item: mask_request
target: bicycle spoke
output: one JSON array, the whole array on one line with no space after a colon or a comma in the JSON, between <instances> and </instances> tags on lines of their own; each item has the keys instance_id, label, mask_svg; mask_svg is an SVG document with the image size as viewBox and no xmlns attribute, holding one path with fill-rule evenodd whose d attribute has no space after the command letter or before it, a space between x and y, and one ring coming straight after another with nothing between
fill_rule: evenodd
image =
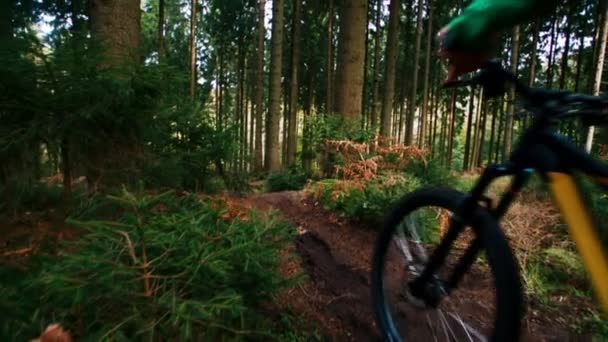
<instances>
[{"instance_id":1,"label":"bicycle spoke","mask_svg":"<svg viewBox=\"0 0 608 342\"><path fill-rule=\"evenodd\" d=\"M463 329L471 341L474 341L472 337L471 338L471 334L476 337L479 341L485 342L486 338L478 331L469 325L464 322L458 315L452 313L448 313L451 317L459 323L463 328Z\"/></svg>"}]
</instances>

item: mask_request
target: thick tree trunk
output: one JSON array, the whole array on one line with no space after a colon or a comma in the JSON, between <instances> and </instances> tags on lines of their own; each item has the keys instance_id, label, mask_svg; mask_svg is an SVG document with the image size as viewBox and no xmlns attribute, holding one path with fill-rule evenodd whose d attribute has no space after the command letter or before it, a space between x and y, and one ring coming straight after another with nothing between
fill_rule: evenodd
<instances>
[{"instance_id":1,"label":"thick tree trunk","mask_svg":"<svg viewBox=\"0 0 608 342\"><path fill-rule=\"evenodd\" d=\"M255 107L255 142L254 165L254 171L257 172L262 171L263 167L263 149L262 138L264 121L263 116L264 110L263 106L264 88L264 45L265 29L264 25L265 7L265 0L258 0L257 36L256 56L255 63L256 67L255 72L254 103Z\"/></svg>"},{"instance_id":2,"label":"thick tree trunk","mask_svg":"<svg viewBox=\"0 0 608 342\"><path fill-rule=\"evenodd\" d=\"M598 49L597 62L594 76L593 94L598 95L600 94L605 58L606 48L608 37L608 7L604 4L602 9L603 11L602 20L603 20L599 36L600 40L598 45ZM585 148L586 152L591 152L594 136L595 130L592 125L588 130L586 139ZM605 2L603 0L599 2Z\"/></svg>"},{"instance_id":3,"label":"thick tree trunk","mask_svg":"<svg viewBox=\"0 0 608 342\"><path fill-rule=\"evenodd\" d=\"M165 45L165 0L159 0L158 24L158 58L160 64L164 62L166 52Z\"/></svg>"},{"instance_id":4,"label":"thick tree trunk","mask_svg":"<svg viewBox=\"0 0 608 342\"><path fill-rule=\"evenodd\" d=\"M273 7L272 30L270 72L269 107L266 129L266 161L265 166L267 171L272 172L279 170L280 166L280 152L279 137L280 129L281 83L282 59L283 27L283 16L284 8L282 0L273 0Z\"/></svg>"},{"instance_id":5,"label":"thick tree trunk","mask_svg":"<svg viewBox=\"0 0 608 342\"><path fill-rule=\"evenodd\" d=\"M391 0L389 7L390 12L386 52L384 92L382 108L380 135L387 137L392 136L393 106L395 86L396 55L398 46L399 24L399 18L400 0Z\"/></svg>"},{"instance_id":6,"label":"thick tree trunk","mask_svg":"<svg viewBox=\"0 0 608 342\"><path fill-rule=\"evenodd\" d=\"M113 69L123 67L132 67L139 63L140 29L140 1L134 0L91 0L90 20L92 37L102 48L102 61L100 67Z\"/></svg>"},{"instance_id":7,"label":"thick tree trunk","mask_svg":"<svg viewBox=\"0 0 608 342\"><path fill-rule=\"evenodd\" d=\"M508 102L508 106L506 114L505 131L504 137L503 152L503 156L507 156L511 153L513 137L513 120L514 110L513 101L515 98L515 93L514 89L511 89L510 94L510 101ZM519 39L520 33L519 26L516 26L513 31L511 51L511 70L513 74L517 75L518 66L519 58Z\"/></svg>"},{"instance_id":8,"label":"thick tree trunk","mask_svg":"<svg viewBox=\"0 0 608 342\"><path fill-rule=\"evenodd\" d=\"M294 0L292 51L291 66L290 95L290 111L288 131L287 152L286 160L288 167L294 166L296 161L298 112L299 86L299 74L300 52L300 34L301 0Z\"/></svg>"},{"instance_id":9,"label":"thick tree trunk","mask_svg":"<svg viewBox=\"0 0 608 342\"><path fill-rule=\"evenodd\" d=\"M327 35L327 45L326 68L326 113L329 114L333 109L333 72L334 66L333 37L334 15L334 0L328 0L328 12Z\"/></svg>"},{"instance_id":10,"label":"thick tree trunk","mask_svg":"<svg viewBox=\"0 0 608 342\"><path fill-rule=\"evenodd\" d=\"M425 147L426 143L427 129L427 121L429 116L428 109L429 88L430 76L430 62L432 51L431 47L432 45L434 33L433 30L433 9L434 5L432 0L428 0L428 16L427 39L426 53L425 66L424 81L423 92L423 101L421 115L421 119L420 123L421 127L420 131L421 131L419 142L421 147Z\"/></svg>"},{"instance_id":11,"label":"thick tree trunk","mask_svg":"<svg viewBox=\"0 0 608 342\"><path fill-rule=\"evenodd\" d=\"M367 23L367 0L351 0L343 2L340 8L340 26L338 52L338 63L335 86L335 95L334 99L336 112L348 119L360 121L362 113L362 96L364 73L365 39Z\"/></svg>"},{"instance_id":12,"label":"thick tree trunk","mask_svg":"<svg viewBox=\"0 0 608 342\"><path fill-rule=\"evenodd\" d=\"M405 145L412 145L414 140L413 132L414 134L414 119L416 108L416 100L418 84L420 51L423 31L422 26L424 12L423 10L424 0L418 0L416 34L415 50L413 62L413 71L410 97L406 122L406 126ZM450 157L447 162L451 163Z\"/></svg>"},{"instance_id":13,"label":"thick tree trunk","mask_svg":"<svg viewBox=\"0 0 608 342\"><path fill-rule=\"evenodd\" d=\"M373 71L373 80L372 97L370 121L370 129L377 133L378 116L379 98L380 74L379 70L380 66L380 54L381 38L382 32L380 28L381 23L382 5L382 0L376 0L377 8L376 6L375 21L374 49Z\"/></svg>"},{"instance_id":14,"label":"thick tree trunk","mask_svg":"<svg viewBox=\"0 0 608 342\"><path fill-rule=\"evenodd\" d=\"M190 95L193 101L196 95L197 71L196 55L197 57L196 48L196 38L197 2L196 0L192 0L191 5L191 14L190 47ZM221 63L221 57L220 59L220 65ZM220 102L220 108L221 106L221 100Z\"/></svg>"}]
</instances>

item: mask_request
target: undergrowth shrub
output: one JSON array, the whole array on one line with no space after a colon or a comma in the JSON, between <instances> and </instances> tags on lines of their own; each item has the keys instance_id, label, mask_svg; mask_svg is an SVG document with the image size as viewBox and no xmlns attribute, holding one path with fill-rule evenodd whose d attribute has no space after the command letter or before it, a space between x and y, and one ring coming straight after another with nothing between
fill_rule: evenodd
<instances>
[{"instance_id":1,"label":"undergrowth shrub","mask_svg":"<svg viewBox=\"0 0 608 342\"><path fill-rule=\"evenodd\" d=\"M313 186L313 191L315 196L323 205L326 209L338 212L347 217L361 221L367 224L373 225L381 223L386 211L395 200L419 187L421 183L416 177L407 177L400 175L383 175L371 180L364 182L329 180L320 181Z\"/></svg>"},{"instance_id":2,"label":"undergrowth shrub","mask_svg":"<svg viewBox=\"0 0 608 342\"><path fill-rule=\"evenodd\" d=\"M307 181L307 178L305 174L299 170L295 169L289 169L280 171L270 174L267 180L267 190L273 192L291 190L299 190L303 188Z\"/></svg>"},{"instance_id":3,"label":"undergrowth shrub","mask_svg":"<svg viewBox=\"0 0 608 342\"><path fill-rule=\"evenodd\" d=\"M27 275L12 268L0 267L0 276L10 276L11 285L0 285L3 295L0 301L1 311L14 313L9 320L0 319L0 339L6 341L27 339L38 335L42 326L52 322L60 322L72 331L77 340L93 341L108 340L120 341L143 340L259 340L280 339L281 328L268 314L268 305L277 291L295 280L283 277L278 270L280 255L285 243L293 238L292 231L286 223L273 216L263 220L252 212L240 219L233 219L221 203L200 201L196 196L177 196L173 191L157 195L135 195L125 191L122 195L108 198L103 204L122 211L116 220L105 220L96 218L101 209L83 210L68 222L89 232L80 239L66 244L58 255L41 258L30 264Z\"/></svg>"},{"instance_id":4,"label":"undergrowth shrub","mask_svg":"<svg viewBox=\"0 0 608 342\"><path fill-rule=\"evenodd\" d=\"M411 175L419 179L423 185L442 186L453 186L456 182L456 178L451 171L441 164L441 160L438 158L432 158L428 160L418 158L413 160L405 166L404 171L406 174Z\"/></svg>"}]
</instances>

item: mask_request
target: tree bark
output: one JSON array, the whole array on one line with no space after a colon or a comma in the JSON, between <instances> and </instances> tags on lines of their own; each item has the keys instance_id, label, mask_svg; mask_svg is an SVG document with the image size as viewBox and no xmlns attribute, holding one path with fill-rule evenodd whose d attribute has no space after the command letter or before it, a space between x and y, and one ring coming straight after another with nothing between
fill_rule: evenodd
<instances>
[{"instance_id":1,"label":"tree bark","mask_svg":"<svg viewBox=\"0 0 608 342\"><path fill-rule=\"evenodd\" d=\"M386 52L384 92L381 119L381 129L380 134L383 136L388 137L392 136L393 102L394 101L395 85L396 54L398 45L399 25L399 18L400 0L391 0L389 7L389 24L386 48Z\"/></svg>"},{"instance_id":2,"label":"tree bark","mask_svg":"<svg viewBox=\"0 0 608 342\"><path fill-rule=\"evenodd\" d=\"M470 165L469 160L470 162L471 142L471 135L473 123L475 91L474 87L471 91L469 101L469 111L467 116L467 120L465 144L464 156L463 161L463 171L468 171Z\"/></svg>"},{"instance_id":3,"label":"tree bark","mask_svg":"<svg viewBox=\"0 0 608 342\"><path fill-rule=\"evenodd\" d=\"M334 0L328 0L328 12L327 35L327 47L326 70L326 113L329 114L333 109L333 71L334 67L333 36L334 14Z\"/></svg>"},{"instance_id":4,"label":"tree bark","mask_svg":"<svg viewBox=\"0 0 608 342\"><path fill-rule=\"evenodd\" d=\"M364 73L365 39L367 23L367 0L352 0L343 2L340 8L340 26L338 52L338 62L335 86L335 111L346 118L357 121L361 120L362 110L362 96Z\"/></svg>"},{"instance_id":5,"label":"tree bark","mask_svg":"<svg viewBox=\"0 0 608 342\"><path fill-rule=\"evenodd\" d=\"M294 166L296 161L297 139L298 107L299 91L299 74L300 52L300 34L301 0L294 0L292 51L291 62L290 98L290 111L288 131L287 154L287 166L290 167Z\"/></svg>"},{"instance_id":6,"label":"tree bark","mask_svg":"<svg viewBox=\"0 0 608 342\"><path fill-rule=\"evenodd\" d=\"M514 112L513 101L515 98L515 90L512 88L510 92L510 99L506 113L505 132L504 137L503 152L503 156L507 156L511 153L513 137L513 118ZM519 26L516 26L513 31L511 51L511 70L514 75L517 75L518 66L519 58L519 41L520 31Z\"/></svg>"},{"instance_id":7,"label":"tree bark","mask_svg":"<svg viewBox=\"0 0 608 342\"><path fill-rule=\"evenodd\" d=\"M306 103L304 121L303 143L302 146L302 162L303 168L306 173L310 173L312 169L313 151L310 122L312 113L314 92L314 78L312 72L308 77L308 94L306 98Z\"/></svg>"},{"instance_id":8,"label":"tree bark","mask_svg":"<svg viewBox=\"0 0 608 342\"><path fill-rule=\"evenodd\" d=\"M140 1L134 0L91 0L90 20L92 37L97 44L102 48L100 68L105 69L119 69L123 67L130 69L139 63L140 29Z\"/></svg>"},{"instance_id":9,"label":"tree bark","mask_svg":"<svg viewBox=\"0 0 608 342\"><path fill-rule=\"evenodd\" d=\"M15 1L7 0L4 1L0 1L0 42L7 43L12 40L13 32L13 21L12 23L13 15L13 9L15 5Z\"/></svg>"},{"instance_id":10,"label":"tree bark","mask_svg":"<svg viewBox=\"0 0 608 342\"><path fill-rule=\"evenodd\" d=\"M264 123L263 116L264 110L263 106L264 88L264 47L265 29L264 25L265 7L265 0L258 0L257 37L256 55L255 64L255 81L254 94L255 116L255 141L254 164L254 172L260 172L263 168L263 146L262 142L263 124Z\"/></svg>"},{"instance_id":11,"label":"tree bark","mask_svg":"<svg viewBox=\"0 0 608 342\"><path fill-rule=\"evenodd\" d=\"M483 152L485 144L485 136L487 121L487 109L488 105L487 101L483 96L483 91L480 97L481 112L480 113L481 117L480 136L478 145L477 150L477 167L481 167L483 164Z\"/></svg>"},{"instance_id":12,"label":"tree bark","mask_svg":"<svg viewBox=\"0 0 608 342\"><path fill-rule=\"evenodd\" d=\"M72 167L70 155L70 145L68 139L64 137L61 142L61 169L63 177L63 194L62 192L64 208L67 208L71 200L72 196Z\"/></svg>"},{"instance_id":13,"label":"tree bark","mask_svg":"<svg viewBox=\"0 0 608 342\"><path fill-rule=\"evenodd\" d=\"M164 34L165 28L165 0L159 0L158 24L158 56L159 64L164 62L166 52L165 47L165 32Z\"/></svg>"},{"instance_id":14,"label":"tree bark","mask_svg":"<svg viewBox=\"0 0 608 342\"><path fill-rule=\"evenodd\" d=\"M196 48L196 28L197 12L196 14L197 0L192 0L191 5L191 14L190 47L190 97L194 100L196 93L196 84L197 70L196 55L197 57ZM221 57L220 59L220 65L221 63ZM221 100L220 102L220 108L221 106Z\"/></svg>"},{"instance_id":15,"label":"tree bark","mask_svg":"<svg viewBox=\"0 0 608 342\"><path fill-rule=\"evenodd\" d=\"M594 77L593 94L598 95L600 94L603 71L604 67L606 48L608 37L608 7L604 4L602 9L603 13L602 20L603 20L599 36L600 38L598 49L597 62ZM585 146L585 150L590 153L592 148L595 130L593 126L588 129ZM603 0L599 2L606 2Z\"/></svg>"},{"instance_id":16,"label":"tree bark","mask_svg":"<svg viewBox=\"0 0 608 342\"><path fill-rule=\"evenodd\" d=\"M418 84L420 51L423 31L422 29L423 11L424 0L418 0L416 35L415 50L413 62L414 70L413 70L410 99L408 108L408 112L406 120L406 127L405 144L409 145L413 144L413 139L414 119L416 107L416 100ZM447 160L451 163L450 159Z\"/></svg>"},{"instance_id":17,"label":"tree bark","mask_svg":"<svg viewBox=\"0 0 608 342\"><path fill-rule=\"evenodd\" d=\"M379 100L378 101L379 96L380 74L379 70L380 66L380 45L382 32L380 28L381 22L382 4L382 0L376 0L377 8L376 6L375 21L374 50L373 71L373 80L372 97L370 121L370 129L377 133L378 114Z\"/></svg>"},{"instance_id":18,"label":"tree bark","mask_svg":"<svg viewBox=\"0 0 608 342\"><path fill-rule=\"evenodd\" d=\"M448 117L449 121L449 126L447 140L448 147L447 148L447 166L450 170L452 165L453 149L453 145L455 133L455 119L456 95L456 91L454 88L451 95L449 113Z\"/></svg>"},{"instance_id":19,"label":"tree bark","mask_svg":"<svg viewBox=\"0 0 608 342\"><path fill-rule=\"evenodd\" d=\"M568 70L568 61L569 57L571 36L572 26L572 20L574 20L574 13L575 5L571 3L568 3L567 6L570 6L568 13L569 13L568 17L566 21L567 21L565 32L566 37L563 54L562 55L561 65L561 69L559 81L559 89L565 89L566 85L566 81Z\"/></svg>"},{"instance_id":20,"label":"tree bark","mask_svg":"<svg viewBox=\"0 0 608 342\"><path fill-rule=\"evenodd\" d=\"M528 83L529 87L533 87L535 82L536 75L537 57L537 46L539 35L539 21L535 21L533 25L533 31L532 36L533 34L530 68L529 79ZM527 127L527 116L524 116L522 124L523 128ZM493 119L494 122L494 116Z\"/></svg>"},{"instance_id":21,"label":"tree bark","mask_svg":"<svg viewBox=\"0 0 608 342\"><path fill-rule=\"evenodd\" d=\"M553 83L553 69L555 61L555 55L557 35L557 13L552 21L551 34L551 38L549 52L549 56L547 69L547 73L546 88L551 88Z\"/></svg>"},{"instance_id":22,"label":"tree bark","mask_svg":"<svg viewBox=\"0 0 608 342\"><path fill-rule=\"evenodd\" d=\"M421 124L421 133L419 141L419 145L424 148L426 144L427 126L427 118L429 117L428 108L429 95L430 69L430 60L432 51L431 48L433 40L433 6L433 0L428 0L428 17L427 38L427 42L425 64L424 82L423 91L423 101L422 108L420 126Z\"/></svg>"},{"instance_id":23,"label":"tree bark","mask_svg":"<svg viewBox=\"0 0 608 342\"><path fill-rule=\"evenodd\" d=\"M271 41L272 47L271 51L270 72L269 107L266 129L266 170L272 173L280 169L280 153L279 136L281 96L282 47L283 39L283 16L284 8L282 0L273 0L272 36Z\"/></svg>"}]
</instances>

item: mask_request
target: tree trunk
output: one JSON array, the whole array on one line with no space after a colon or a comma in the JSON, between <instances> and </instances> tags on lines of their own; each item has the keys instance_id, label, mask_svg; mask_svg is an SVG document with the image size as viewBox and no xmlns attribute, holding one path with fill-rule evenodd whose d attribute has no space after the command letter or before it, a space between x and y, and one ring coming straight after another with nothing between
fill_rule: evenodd
<instances>
[{"instance_id":1,"label":"tree trunk","mask_svg":"<svg viewBox=\"0 0 608 342\"><path fill-rule=\"evenodd\" d=\"M475 115L473 131L473 138L471 143L471 147L469 159L468 169L470 170L476 163L480 136L481 122L481 100L483 95L483 91L481 89L479 95L477 102L477 106L475 106Z\"/></svg>"},{"instance_id":2,"label":"tree trunk","mask_svg":"<svg viewBox=\"0 0 608 342\"><path fill-rule=\"evenodd\" d=\"M574 13L575 5L571 3L568 3L567 6L570 6L569 13L567 20L567 23L565 31L566 38L564 47L564 51L562 55L561 65L561 69L559 81L559 89L566 89L566 81L568 70L568 61L569 57L571 36L572 24L572 20L574 20Z\"/></svg>"},{"instance_id":3,"label":"tree trunk","mask_svg":"<svg viewBox=\"0 0 608 342\"><path fill-rule=\"evenodd\" d=\"M333 109L333 70L334 66L333 37L334 13L334 0L328 0L328 12L327 35L327 46L326 69L326 113L329 114Z\"/></svg>"},{"instance_id":4,"label":"tree trunk","mask_svg":"<svg viewBox=\"0 0 608 342\"><path fill-rule=\"evenodd\" d=\"M287 166L289 167L294 166L296 161L297 139L298 107L299 91L299 74L300 52L300 34L301 0L294 0L293 19L293 30L291 68L290 93L290 113L288 134L287 155Z\"/></svg>"},{"instance_id":5,"label":"tree trunk","mask_svg":"<svg viewBox=\"0 0 608 342\"><path fill-rule=\"evenodd\" d=\"M158 56L159 64L164 62L166 50L165 49L165 39L164 35L165 35L164 31L165 27L165 0L159 0L158 24Z\"/></svg>"},{"instance_id":6,"label":"tree trunk","mask_svg":"<svg viewBox=\"0 0 608 342\"><path fill-rule=\"evenodd\" d=\"M579 47L577 55L577 64L575 78L574 91L579 93L580 89L581 79L582 72L583 60L585 49L584 43L585 35L585 31L581 30L579 37Z\"/></svg>"},{"instance_id":7,"label":"tree trunk","mask_svg":"<svg viewBox=\"0 0 608 342\"><path fill-rule=\"evenodd\" d=\"M70 154L70 146L69 142L67 138L63 138L61 142L61 159L62 161L61 166L63 178L63 204L66 209L68 207L72 197L72 168Z\"/></svg>"},{"instance_id":8,"label":"tree trunk","mask_svg":"<svg viewBox=\"0 0 608 342\"><path fill-rule=\"evenodd\" d=\"M100 68L119 69L126 66L129 70L139 63L140 29L140 1L132 0L128 1L120 0L91 0L90 20L92 37L97 44L102 47Z\"/></svg>"},{"instance_id":9,"label":"tree trunk","mask_svg":"<svg viewBox=\"0 0 608 342\"><path fill-rule=\"evenodd\" d=\"M238 109L237 113L240 121L240 145L238 163L239 166L238 171L243 173L245 165L245 152L247 148L247 138L246 134L247 128L247 117L245 91L245 80L246 58L245 48L243 43L243 39L241 39L241 45L239 46L240 54L239 52L240 57L239 80Z\"/></svg>"},{"instance_id":10,"label":"tree trunk","mask_svg":"<svg viewBox=\"0 0 608 342\"><path fill-rule=\"evenodd\" d=\"M263 116L264 110L263 106L264 88L264 47L265 29L264 25L265 9L265 0L258 0L257 36L256 56L255 63L255 76L254 99L253 101L255 106L255 141L254 164L254 172L260 172L263 168L263 146L262 142L263 124L264 123Z\"/></svg>"},{"instance_id":11,"label":"tree trunk","mask_svg":"<svg viewBox=\"0 0 608 342\"><path fill-rule=\"evenodd\" d=\"M481 111L480 115L481 115L480 137L477 149L477 167L481 167L483 164L483 152L485 144L485 136L487 121L487 109L488 105L487 100L483 98L483 91L480 97Z\"/></svg>"},{"instance_id":12,"label":"tree trunk","mask_svg":"<svg viewBox=\"0 0 608 342\"><path fill-rule=\"evenodd\" d=\"M13 9L15 5L15 1L6 0L4 1L0 1L0 41L4 44L12 40L13 32Z\"/></svg>"},{"instance_id":13,"label":"tree trunk","mask_svg":"<svg viewBox=\"0 0 608 342\"><path fill-rule=\"evenodd\" d=\"M448 116L448 111L451 106L451 99L450 101L451 95L448 99L448 103L444 104L443 111L441 111L441 129L439 142L440 144L440 155L445 158L445 162L447 165L446 137L447 139Z\"/></svg>"},{"instance_id":14,"label":"tree trunk","mask_svg":"<svg viewBox=\"0 0 608 342\"><path fill-rule=\"evenodd\" d=\"M421 147L425 147L426 143L427 127L427 119L429 116L428 109L429 93L430 71L430 60L432 51L431 48L433 40L433 4L432 0L428 0L428 16L427 39L426 55L425 64L424 82L423 91L423 101L422 108L420 126L421 124L421 133L419 143Z\"/></svg>"},{"instance_id":15,"label":"tree trunk","mask_svg":"<svg viewBox=\"0 0 608 342\"><path fill-rule=\"evenodd\" d=\"M469 111L467 116L467 120L465 144L464 156L463 161L463 171L468 171L470 163L469 164L470 159L471 145L471 137L474 109L475 88L471 89L469 101Z\"/></svg>"},{"instance_id":16,"label":"tree trunk","mask_svg":"<svg viewBox=\"0 0 608 342\"><path fill-rule=\"evenodd\" d=\"M549 56L547 69L547 73L546 88L550 89L552 87L553 77L553 69L555 61L555 55L557 35L557 13L552 22L551 32L551 36L549 52Z\"/></svg>"},{"instance_id":17,"label":"tree trunk","mask_svg":"<svg viewBox=\"0 0 608 342\"><path fill-rule=\"evenodd\" d=\"M455 133L455 114L456 100L456 91L454 88L451 95L449 113L448 117L449 121L449 126L447 140L447 165L448 169L451 169L452 163L453 149L453 145Z\"/></svg>"},{"instance_id":18,"label":"tree trunk","mask_svg":"<svg viewBox=\"0 0 608 342\"><path fill-rule=\"evenodd\" d=\"M310 122L312 113L314 90L314 80L312 72L308 77L308 94L306 98L306 103L304 121L303 143L302 146L302 165L304 170L308 175L311 171L312 167L313 155L314 151L313 151L311 131Z\"/></svg>"},{"instance_id":19,"label":"tree trunk","mask_svg":"<svg viewBox=\"0 0 608 342\"><path fill-rule=\"evenodd\" d=\"M377 128L376 128L378 120L377 118L378 116L379 96L380 74L379 70L380 66L380 55L381 31L380 27L381 23L382 5L382 0L376 0L377 8L376 6L375 29L374 46L373 75L373 82L372 97L370 121L370 129L377 133Z\"/></svg>"},{"instance_id":20,"label":"tree trunk","mask_svg":"<svg viewBox=\"0 0 608 342\"><path fill-rule=\"evenodd\" d=\"M534 86L536 76L537 54L537 46L539 35L539 23L537 20L534 24L533 36L531 56L530 67L529 82L529 86L532 87Z\"/></svg>"},{"instance_id":21,"label":"tree trunk","mask_svg":"<svg viewBox=\"0 0 608 342\"><path fill-rule=\"evenodd\" d=\"M493 100L492 112L491 127L491 131L487 157L489 162L493 162L494 161L493 156L493 151L495 140L495 133L497 112L497 108L496 106L497 100Z\"/></svg>"},{"instance_id":22,"label":"tree trunk","mask_svg":"<svg viewBox=\"0 0 608 342\"><path fill-rule=\"evenodd\" d=\"M505 123L505 109L504 96L500 101L499 106L498 129L498 133L496 141L495 160L496 162L501 161L503 156L501 156L501 151L505 151L500 144L503 139L503 135Z\"/></svg>"},{"instance_id":23,"label":"tree trunk","mask_svg":"<svg viewBox=\"0 0 608 342\"><path fill-rule=\"evenodd\" d=\"M386 52L384 92L382 109L380 134L383 136L388 137L392 136L393 106L395 87L396 54L398 46L399 24L399 18L400 0L391 0L389 7L390 14L387 40L386 47Z\"/></svg>"},{"instance_id":24,"label":"tree trunk","mask_svg":"<svg viewBox=\"0 0 608 342\"><path fill-rule=\"evenodd\" d=\"M513 87L510 92L510 99L506 113L505 132L504 137L503 152L503 156L507 156L511 153L513 137L513 114L514 109L513 102L515 98L515 91ZM516 26L513 31L511 51L511 70L514 75L517 75L518 66L519 58L519 39L520 33L519 26Z\"/></svg>"},{"instance_id":25,"label":"tree trunk","mask_svg":"<svg viewBox=\"0 0 608 342\"><path fill-rule=\"evenodd\" d=\"M603 13L602 20L603 20L599 36L600 38L598 49L597 62L594 76L593 95L599 95L600 93L602 80L605 58L606 47L608 38L608 7L604 4L602 9ZM590 154L593 144L594 135L595 131L593 125L588 129L585 146L585 150ZM605 2L603 0L599 2Z\"/></svg>"},{"instance_id":26,"label":"tree trunk","mask_svg":"<svg viewBox=\"0 0 608 342\"><path fill-rule=\"evenodd\" d=\"M352 0L343 2L340 8L340 26L338 52L338 63L335 86L335 111L346 118L358 121L361 119L362 109L362 96L364 73L365 39L367 23L367 0Z\"/></svg>"},{"instance_id":27,"label":"tree trunk","mask_svg":"<svg viewBox=\"0 0 608 342\"><path fill-rule=\"evenodd\" d=\"M197 0L192 0L191 5L191 14L190 47L190 68L191 66L190 75L190 96L194 101L196 94L196 84L197 70L196 55L197 57L196 48L196 29L197 11L196 13L197 5ZM221 106L221 100L220 102L220 108Z\"/></svg>"},{"instance_id":28,"label":"tree trunk","mask_svg":"<svg viewBox=\"0 0 608 342\"><path fill-rule=\"evenodd\" d=\"M533 87L535 82L536 75L537 57L537 46L539 35L539 21L535 21L533 25L533 35L530 68L529 81L528 83L529 87ZM522 125L524 128L527 127L527 116L524 116Z\"/></svg>"},{"instance_id":29,"label":"tree trunk","mask_svg":"<svg viewBox=\"0 0 608 342\"><path fill-rule=\"evenodd\" d=\"M413 144L413 139L414 119L416 107L416 100L418 84L419 66L420 53L422 36L423 32L422 27L423 16L424 12L423 10L424 0L418 0L416 35L415 49L414 58L412 62L414 70L413 70L410 99L408 108L408 112L406 120L406 127L405 144L409 145ZM447 162L451 163L450 158Z\"/></svg>"},{"instance_id":30,"label":"tree trunk","mask_svg":"<svg viewBox=\"0 0 608 342\"><path fill-rule=\"evenodd\" d=\"M272 35L271 41L272 47L271 51L270 72L269 105L266 128L266 170L272 173L280 169L280 153L279 136L281 96L282 47L283 39L283 16L284 8L282 0L273 0Z\"/></svg>"}]
</instances>

